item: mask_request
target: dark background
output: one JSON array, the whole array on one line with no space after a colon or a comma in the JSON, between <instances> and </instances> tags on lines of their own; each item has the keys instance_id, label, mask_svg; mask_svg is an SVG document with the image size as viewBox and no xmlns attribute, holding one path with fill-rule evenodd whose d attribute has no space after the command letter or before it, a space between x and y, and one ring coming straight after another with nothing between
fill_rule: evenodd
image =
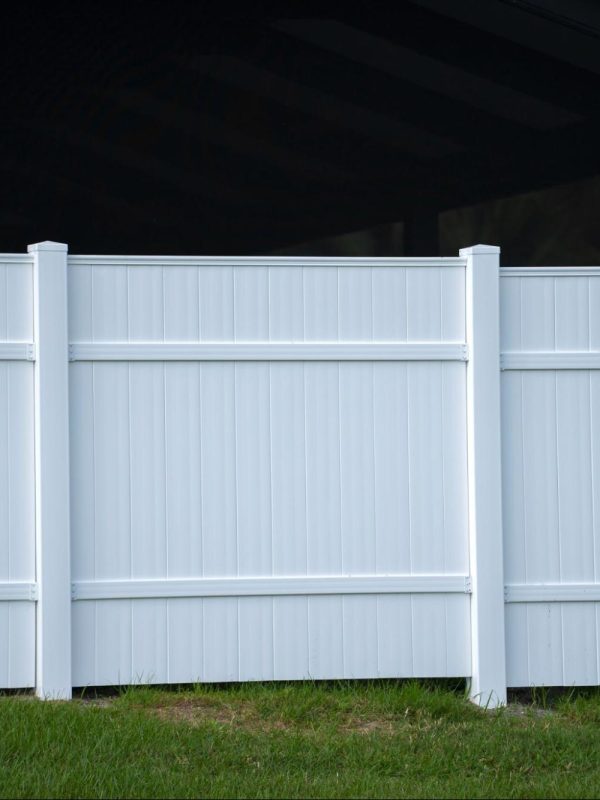
<instances>
[{"instance_id":1,"label":"dark background","mask_svg":"<svg viewBox=\"0 0 600 800\"><path fill-rule=\"evenodd\" d=\"M503 264L600 264L600 6L590 0L441 0L323 3L248 3L244 14L235 4L130 2L122 5L72 3L20 4L2 15L0 48L2 66L0 251L23 251L28 243L50 238L68 243L71 252L145 254L289 254L454 255L459 247L481 242L501 245Z\"/></svg>"}]
</instances>

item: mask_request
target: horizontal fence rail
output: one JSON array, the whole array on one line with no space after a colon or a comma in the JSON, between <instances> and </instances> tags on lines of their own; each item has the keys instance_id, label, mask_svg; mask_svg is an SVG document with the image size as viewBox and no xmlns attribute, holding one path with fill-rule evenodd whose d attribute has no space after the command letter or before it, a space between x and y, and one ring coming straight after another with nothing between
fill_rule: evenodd
<instances>
[{"instance_id":1,"label":"horizontal fence rail","mask_svg":"<svg viewBox=\"0 0 600 800\"><path fill-rule=\"evenodd\" d=\"M29 342L0 342L0 361L35 361L35 347L33 343Z\"/></svg>"},{"instance_id":2,"label":"horizontal fence rail","mask_svg":"<svg viewBox=\"0 0 600 800\"><path fill-rule=\"evenodd\" d=\"M130 599L192 597L222 597L314 595L334 595L452 593L470 593L470 582L468 576L450 575L407 575L399 576L366 575L362 576L326 576L310 577L288 576L281 577L178 579L146 580L92 581L74 582L72 589L72 599L79 600Z\"/></svg>"},{"instance_id":3,"label":"horizontal fence rail","mask_svg":"<svg viewBox=\"0 0 600 800\"><path fill-rule=\"evenodd\" d=\"M323 576L311 578L294 576L282 577L178 579L142 579L107 581L81 581L73 583L71 593L73 600L96 600L170 598L310 595L411 594L471 594L470 576L434 575L376 576ZM562 583L506 584L504 592L505 603L600 602L600 583ZM36 582L0 582L0 601L35 601L38 595Z\"/></svg>"},{"instance_id":4,"label":"horizontal fence rail","mask_svg":"<svg viewBox=\"0 0 600 800\"><path fill-rule=\"evenodd\" d=\"M85 266L197 267L308 267L312 268L335 267L360 268L369 267L410 268L430 267L434 268L455 267L466 267L466 259L458 257L436 258L423 257L417 258L375 257L346 257L332 256L324 257L306 256L242 256L238 257L222 256L208 256L204 257L188 256L131 256L109 255L69 255L67 264L74 267Z\"/></svg>"},{"instance_id":5,"label":"horizontal fence rail","mask_svg":"<svg viewBox=\"0 0 600 800\"><path fill-rule=\"evenodd\" d=\"M576 278L591 278L600 277L600 267L596 267L592 266L588 267L543 267L534 266L530 267L500 267L500 278L526 278L530 279L551 278L567 279Z\"/></svg>"},{"instance_id":6,"label":"horizontal fence rail","mask_svg":"<svg viewBox=\"0 0 600 800\"><path fill-rule=\"evenodd\" d=\"M501 370L600 370L600 352L582 351L522 351L520 352L505 352L501 354Z\"/></svg>"},{"instance_id":7,"label":"horizontal fence rail","mask_svg":"<svg viewBox=\"0 0 600 800\"><path fill-rule=\"evenodd\" d=\"M8 582L0 582L0 602L19 601L36 601L38 597L37 583L33 582L27 582L12 581Z\"/></svg>"},{"instance_id":8,"label":"horizontal fence rail","mask_svg":"<svg viewBox=\"0 0 600 800\"><path fill-rule=\"evenodd\" d=\"M5 265L31 267L33 266L34 260L31 254L0 253L0 264Z\"/></svg>"},{"instance_id":9,"label":"horizontal fence rail","mask_svg":"<svg viewBox=\"0 0 600 800\"><path fill-rule=\"evenodd\" d=\"M600 602L600 583L529 583L527 584L513 584L505 586L505 602L510 603L551 603L574 602Z\"/></svg>"},{"instance_id":10,"label":"horizontal fence rail","mask_svg":"<svg viewBox=\"0 0 600 800\"><path fill-rule=\"evenodd\" d=\"M69 346L69 357L71 361L467 361L467 345L460 343L426 342L420 343L332 343L328 342L308 343L205 343L199 344L183 342L104 343L81 342Z\"/></svg>"}]
</instances>

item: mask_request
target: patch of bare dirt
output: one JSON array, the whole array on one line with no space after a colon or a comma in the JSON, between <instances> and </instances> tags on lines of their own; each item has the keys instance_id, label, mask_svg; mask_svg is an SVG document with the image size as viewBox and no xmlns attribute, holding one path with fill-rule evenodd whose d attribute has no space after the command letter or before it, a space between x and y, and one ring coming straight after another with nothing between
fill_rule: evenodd
<instances>
[{"instance_id":1,"label":"patch of bare dirt","mask_svg":"<svg viewBox=\"0 0 600 800\"><path fill-rule=\"evenodd\" d=\"M162 719L171 722L180 722L195 727L209 722L239 730L259 732L284 731L296 731L310 732L313 728L310 723L287 721L281 719L261 717L253 703L236 703L235 707L216 703L209 699L193 698L178 701L161 706L152 707L149 711ZM398 731L403 721L392 718L384 718L370 719L349 717L338 726L341 734L351 734L355 733L366 735L381 733L392 735Z\"/></svg>"},{"instance_id":2,"label":"patch of bare dirt","mask_svg":"<svg viewBox=\"0 0 600 800\"><path fill-rule=\"evenodd\" d=\"M341 726L340 730L345 733L356 733L366 735L377 733L382 733L391 735L397 732L399 727L398 722L391 719L383 719L369 720L351 719Z\"/></svg>"},{"instance_id":3,"label":"patch of bare dirt","mask_svg":"<svg viewBox=\"0 0 600 800\"><path fill-rule=\"evenodd\" d=\"M293 727L281 720L275 719L265 719L260 717L251 703L236 704L235 708L227 705L214 703L207 699L199 698L181 700L168 705L153 707L150 711L163 720L179 722L195 727L208 722L213 722L223 726L239 729L264 732L285 730Z\"/></svg>"}]
</instances>

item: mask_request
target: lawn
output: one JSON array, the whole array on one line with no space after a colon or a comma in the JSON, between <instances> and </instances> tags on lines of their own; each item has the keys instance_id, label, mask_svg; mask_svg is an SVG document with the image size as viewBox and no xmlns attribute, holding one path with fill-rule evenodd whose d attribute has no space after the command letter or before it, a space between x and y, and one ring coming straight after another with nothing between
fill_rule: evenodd
<instances>
[{"instance_id":1,"label":"lawn","mask_svg":"<svg viewBox=\"0 0 600 800\"><path fill-rule=\"evenodd\" d=\"M484 712L467 703L461 686L379 681L324 684L260 684L172 689L133 688L114 695L85 695L70 703L43 703L27 696L0 696L0 797L594 797L600 795L600 693L596 690L548 697L542 693L497 712Z\"/></svg>"}]
</instances>

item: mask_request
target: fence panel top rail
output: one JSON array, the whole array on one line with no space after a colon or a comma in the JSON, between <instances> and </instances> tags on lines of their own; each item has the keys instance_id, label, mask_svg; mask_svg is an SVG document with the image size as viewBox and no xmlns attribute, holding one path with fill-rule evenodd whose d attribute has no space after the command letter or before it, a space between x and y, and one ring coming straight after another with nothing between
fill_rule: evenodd
<instances>
[{"instance_id":1,"label":"fence panel top rail","mask_svg":"<svg viewBox=\"0 0 600 800\"><path fill-rule=\"evenodd\" d=\"M600 277L600 267L596 266L583 266L579 267L565 266L534 266L530 267L500 267L500 278L507 278L515 277L522 278L542 278L549 277L562 278L585 277Z\"/></svg>"},{"instance_id":2,"label":"fence panel top rail","mask_svg":"<svg viewBox=\"0 0 600 800\"><path fill-rule=\"evenodd\" d=\"M28 253L24 254L16 253L0 253L0 264L20 264L28 266L33 266L33 259L32 255Z\"/></svg>"},{"instance_id":3,"label":"fence panel top rail","mask_svg":"<svg viewBox=\"0 0 600 800\"><path fill-rule=\"evenodd\" d=\"M218 266L233 267L345 267L466 267L466 259L459 257L434 258L430 257L413 258L401 257L323 257L283 256L177 256L69 255L68 266L134 266L213 267Z\"/></svg>"}]
</instances>

